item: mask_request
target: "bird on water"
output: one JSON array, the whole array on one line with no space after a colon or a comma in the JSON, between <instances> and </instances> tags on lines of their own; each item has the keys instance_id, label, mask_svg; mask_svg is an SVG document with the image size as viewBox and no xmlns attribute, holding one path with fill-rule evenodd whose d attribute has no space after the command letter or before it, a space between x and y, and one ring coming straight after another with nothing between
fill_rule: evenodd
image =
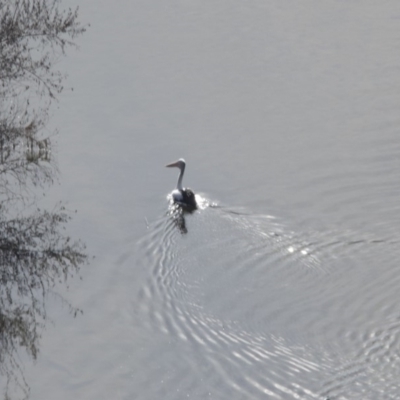
<instances>
[{"instance_id":1,"label":"bird on water","mask_svg":"<svg viewBox=\"0 0 400 400\"><path fill-rule=\"evenodd\" d=\"M197 205L194 192L188 188L183 188L182 181L186 165L185 160L181 158L177 161L170 164L166 165L166 167L176 167L180 169L180 173L179 175L176 189L172 193L172 198L174 203L179 205L186 209L191 211L196 209Z\"/></svg>"}]
</instances>

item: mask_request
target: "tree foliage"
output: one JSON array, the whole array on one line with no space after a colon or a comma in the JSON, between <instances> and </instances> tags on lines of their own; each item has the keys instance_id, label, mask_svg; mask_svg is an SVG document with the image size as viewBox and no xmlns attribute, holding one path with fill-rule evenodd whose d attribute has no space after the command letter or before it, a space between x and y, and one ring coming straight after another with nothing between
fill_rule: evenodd
<instances>
[{"instance_id":1,"label":"tree foliage","mask_svg":"<svg viewBox=\"0 0 400 400\"><path fill-rule=\"evenodd\" d=\"M53 67L55 62L64 54L67 47L75 46L73 39L86 30L78 21L78 10L60 10L60 0L14 0L8 1L0 0L0 193L3 197L2 201L18 195L25 191L31 182L35 185L52 183L56 168L54 160L51 156L51 138L43 135L43 129L48 120L48 112L50 104L63 89L64 75Z\"/></svg>"},{"instance_id":2,"label":"tree foliage","mask_svg":"<svg viewBox=\"0 0 400 400\"><path fill-rule=\"evenodd\" d=\"M63 89L62 83L63 77L61 73L53 69L53 64L59 53L64 54L66 47L75 45L72 39L86 30L78 21L78 10L59 10L60 1L36 0L22 0L6 1L2 0L0 4L0 78L3 88L8 96L22 93L18 90L32 90L31 85L35 84L35 90L40 94L46 92L52 98Z\"/></svg>"},{"instance_id":3,"label":"tree foliage","mask_svg":"<svg viewBox=\"0 0 400 400\"><path fill-rule=\"evenodd\" d=\"M84 244L79 241L72 241L70 237L63 236L60 232L71 217L61 205L57 210L51 212L38 210L29 216L10 219L0 219L0 352L0 372L12 383L20 388L26 396L29 392L27 384L21 384L24 380L15 355L19 349L23 349L35 360L39 350L40 331L44 326L46 319L45 299L57 281L62 282L78 273L80 266L87 261ZM74 315L80 311L67 303Z\"/></svg>"},{"instance_id":4,"label":"tree foliage","mask_svg":"<svg viewBox=\"0 0 400 400\"><path fill-rule=\"evenodd\" d=\"M55 63L65 52L68 47L75 46L74 39L86 30L78 20L78 10L62 9L60 0L0 0L0 373L26 397L30 389L25 380L16 354L22 348L35 360L37 356L40 333L46 319L45 299L56 283L78 273L80 266L87 262L84 244L65 235L63 230L71 215L60 205L51 211L42 210L28 211L27 204L34 203L32 190L36 185L42 188L52 183L57 174L57 167L52 150L53 143L49 134L44 134L51 104L62 91L65 76L54 68ZM75 315L78 309L69 305ZM8 388L4 398L9 398Z\"/></svg>"}]
</instances>

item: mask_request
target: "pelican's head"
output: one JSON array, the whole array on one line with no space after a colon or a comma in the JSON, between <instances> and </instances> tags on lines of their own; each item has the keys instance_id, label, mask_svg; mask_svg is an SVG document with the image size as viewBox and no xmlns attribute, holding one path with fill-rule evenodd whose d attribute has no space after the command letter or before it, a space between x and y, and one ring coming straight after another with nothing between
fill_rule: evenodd
<instances>
[{"instance_id":1,"label":"pelican's head","mask_svg":"<svg viewBox=\"0 0 400 400\"><path fill-rule=\"evenodd\" d=\"M181 171L184 170L186 164L184 159L182 158L177 161L166 165L166 167L176 167L180 169Z\"/></svg>"}]
</instances>

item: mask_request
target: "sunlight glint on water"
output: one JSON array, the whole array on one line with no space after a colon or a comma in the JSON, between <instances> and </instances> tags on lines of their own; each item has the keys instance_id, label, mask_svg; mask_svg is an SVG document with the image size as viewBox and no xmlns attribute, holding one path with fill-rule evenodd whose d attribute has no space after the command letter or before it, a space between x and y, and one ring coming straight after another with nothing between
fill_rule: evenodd
<instances>
[{"instance_id":1,"label":"sunlight glint on water","mask_svg":"<svg viewBox=\"0 0 400 400\"><path fill-rule=\"evenodd\" d=\"M47 397L68 400L72 398L212 399L396 399L400 397L399 299L400 151L400 101L399 2L282 1L146 2L96 2L89 0L79 5L82 19L92 23L78 53L68 57L66 66L74 91L65 93L52 123L60 130L58 151L61 184L49 194L49 201L62 199L78 210L71 236L83 238L95 260L83 273L83 280L71 282L68 295L85 314L73 320L52 303L55 325L44 332L38 362L25 368L32 399ZM184 179L198 194L199 209L191 214L172 214L165 199L176 183L165 171L164 163L183 156L189 164Z\"/></svg>"}]
</instances>

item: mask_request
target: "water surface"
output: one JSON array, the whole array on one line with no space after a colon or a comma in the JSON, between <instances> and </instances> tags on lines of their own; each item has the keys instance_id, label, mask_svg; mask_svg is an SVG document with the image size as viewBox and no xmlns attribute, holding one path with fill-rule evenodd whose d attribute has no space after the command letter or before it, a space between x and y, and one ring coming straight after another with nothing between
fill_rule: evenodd
<instances>
[{"instance_id":1,"label":"water surface","mask_svg":"<svg viewBox=\"0 0 400 400\"><path fill-rule=\"evenodd\" d=\"M400 322L397 262L399 255L399 159L400 3L364 1L246 2L86 2L80 6L81 17L92 25L80 42L81 50L64 62L75 90L63 97L51 123L60 128L58 152L62 184L52 190L49 201L62 198L79 211L70 230L86 241L95 259L65 295L85 311L74 320L58 302L48 302L54 323L43 334L40 358L34 366L26 362L25 377L31 389L31 399L66 398L260 399L397 399L400 395L398 379L400 371L399 344ZM163 165L182 157L188 162L184 181L210 204L185 218L186 233L182 233L168 213L167 195L173 188L177 177Z\"/></svg>"}]
</instances>

